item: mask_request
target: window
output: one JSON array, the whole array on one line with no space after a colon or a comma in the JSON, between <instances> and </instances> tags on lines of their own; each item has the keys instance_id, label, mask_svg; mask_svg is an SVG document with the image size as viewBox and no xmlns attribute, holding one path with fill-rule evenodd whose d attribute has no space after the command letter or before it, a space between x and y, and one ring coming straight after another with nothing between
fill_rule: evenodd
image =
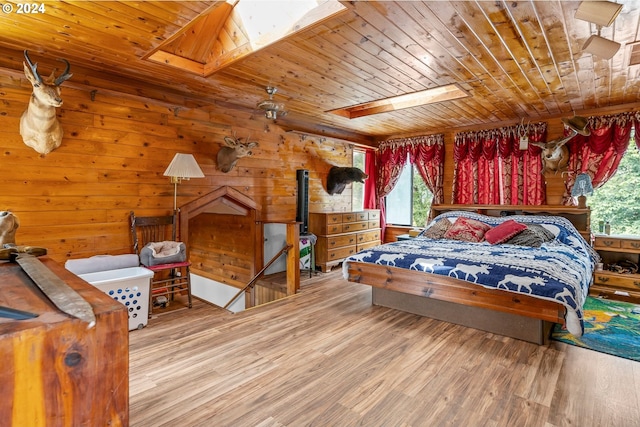
<instances>
[{"instance_id":1,"label":"window","mask_svg":"<svg viewBox=\"0 0 640 427\"><path fill-rule=\"evenodd\" d=\"M360 182L352 182L352 210L355 211L364 210L364 184ZM352 162L353 166L365 172L365 151L355 150L354 149Z\"/></svg>"},{"instance_id":2,"label":"window","mask_svg":"<svg viewBox=\"0 0 640 427\"><path fill-rule=\"evenodd\" d=\"M389 224L409 226L417 226L422 227L426 225L426 221L429 215L430 207L433 196L425 184L415 167L407 160L404 166L401 174L393 190L385 197L386 217L386 222Z\"/></svg>"},{"instance_id":3,"label":"window","mask_svg":"<svg viewBox=\"0 0 640 427\"><path fill-rule=\"evenodd\" d=\"M593 195L588 198L587 203L591 208L591 227L594 232L601 232L599 224L609 221L611 226L611 234L627 234L640 235L640 152L636 147L634 131L632 130L629 147L621 160L615 175L608 180L603 186L595 190Z\"/></svg>"}]
</instances>

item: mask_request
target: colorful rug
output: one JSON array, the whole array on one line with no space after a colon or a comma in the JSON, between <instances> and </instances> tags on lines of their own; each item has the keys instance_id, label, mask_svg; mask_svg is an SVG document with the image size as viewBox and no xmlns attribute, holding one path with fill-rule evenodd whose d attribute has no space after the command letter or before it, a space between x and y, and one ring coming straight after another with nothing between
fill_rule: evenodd
<instances>
[{"instance_id":1,"label":"colorful rug","mask_svg":"<svg viewBox=\"0 0 640 427\"><path fill-rule=\"evenodd\" d=\"M552 339L574 345L632 360L640 361L640 305L592 297L588 297L584 307L584 321L585 331L582 337L576 338L556 323L552 332Z\"/></svg>"}]
</instances>

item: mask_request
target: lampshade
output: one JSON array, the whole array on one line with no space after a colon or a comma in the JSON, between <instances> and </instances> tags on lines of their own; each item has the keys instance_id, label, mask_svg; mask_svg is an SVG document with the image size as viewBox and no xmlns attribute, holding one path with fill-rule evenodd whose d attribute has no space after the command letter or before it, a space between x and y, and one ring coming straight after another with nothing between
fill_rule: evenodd
<instances>
[{"instance_id":1,"label":"lampshade","mask_svg":"<svg viewBox=\"0 0 640 427\"><path fill-rule=\"evenodd\" d=\"M619 14L623 7L623 5L609 1L583 1L579 6L575 14L575 18L596 24L603 27L607 27L611 25Z\"/></svg>"},{"instance_id":2,"label":"lampshade","mask_svg":"<svg viewBox=\"0 0 640 427\"><path fill-rule=\"evenodd\" d=\"M177 153L165 171L163 175L171 177L171 181L174 185L174 211L177 211L177 185L180 181L192 178L202 178L205 176L196 161L193 155L187 154Z\"/></svg>"},{"instance_id":3,"label":"lampshade","mask_svg":"<svg viewBox=\"0 0 640 427\"><path fill-rule=\"evenodd\" d=\"M163 175L178 179L179 180L193 178L201 178L205 176L200 168L193 155L187 154L177 153L165 171Z\"/></svg>"},{"instance_id":4,"label":"lampshade","mask_svg":"<svg viewBox=\"0 0 640 427\"><path fill-rule=\"evenodd\" d=\"M610 59L617 53L621 46L621 44L611 40L604 38L599 35L591 35L585 43L583 47L583 51L602 58L606 59Z\"/></svg>"},{"instance_id":5,"label":"lampshade","mask_svg":"<svg viewBox=\"0 0 640 427\"><path fill-rule=\"evenodd\" d=\"M593 194L593 190L592 181L590 175L586 173L580 173L576 178L575 182L572 189L571 194L572 197L586 196L590 196Z\"/></svg>"}]
</instances>

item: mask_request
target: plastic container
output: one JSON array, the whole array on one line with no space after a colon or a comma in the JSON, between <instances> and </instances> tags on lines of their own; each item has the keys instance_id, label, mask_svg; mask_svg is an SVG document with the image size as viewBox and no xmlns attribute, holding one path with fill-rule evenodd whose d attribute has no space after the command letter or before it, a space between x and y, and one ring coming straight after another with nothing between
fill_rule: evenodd
<instances>
[{"instance_id":1,"label":"plastic container","mask_svg":"<svg viewBox=\"0 0 640 427\"><path fill-rule=\"evenodd\" d=\"M150 291L150 285L151 279L154 275L153 271L143 267L130 267L119 269L95 272L77 275L81 278L102 291L114 299L127 307L128 313L128 320L129 330L141 329L147 324L148 320Z\"/></svg>"}]
</instances>

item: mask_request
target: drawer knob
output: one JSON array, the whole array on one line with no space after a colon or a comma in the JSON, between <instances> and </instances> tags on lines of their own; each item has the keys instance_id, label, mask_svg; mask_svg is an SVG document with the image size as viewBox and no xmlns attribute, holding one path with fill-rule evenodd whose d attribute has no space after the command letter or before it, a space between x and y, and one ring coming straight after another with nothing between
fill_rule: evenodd
<instances>
[{"instance_id":1,"label":"drawer knob","mask_svg":"<svg viewBox=\"0 0 640 427\"><path fill-rule=\"evenodd\" d=\"M631 242L631 246L636 249L640 249L640 243L636 242Z\"/></svg>"},{"instance_id":2,"label":"drawer knob","mask_svg":"<svg viewBox=\"0 0 640 427\"><path fill-rule=\"evenodd\" d=\"M640 281L634 281L633 284L638 287L640 287Z\"/></svg>"},{"instance_id":3,"label":"drawer knob","mask_svg":"<svg viewBox=\"0 0 640 427\"><path fill-rule=\"evenodd\" d=\"M613 245L613 241L608 240L604 240L603 242L605 246L611 246Z\"/></svg>"},{"instance_id":4,"label":"drawer knob","mask_svg":"<svg viewBox=\"0 0 640 427\"><path fill-rule=\"evenodd\" d=\"M608 277L598 276L598 280L603 283L605 283L609 281L609 278Z\"/></svg>"}]
</instances>

